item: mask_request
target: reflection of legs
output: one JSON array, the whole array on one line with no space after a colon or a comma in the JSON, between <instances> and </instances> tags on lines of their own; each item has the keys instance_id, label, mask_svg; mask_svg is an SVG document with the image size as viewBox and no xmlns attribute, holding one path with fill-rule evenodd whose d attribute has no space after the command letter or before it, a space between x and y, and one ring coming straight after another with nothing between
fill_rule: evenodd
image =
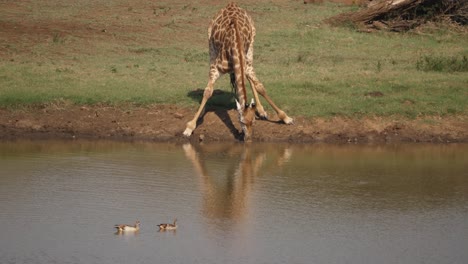
<instances>
[{"instance_id":1,"label":"reflection of legs","mask_svg":"<svg viewBox=\"0 0 468 264\"><path fill-rule=\"evenodd\" d=\"M196 127L196 123L202 112L205 106L208 99L212 96L214 84L217 79L219 78L220 74L218 70L214 67L212 67L210 71L209 81L204 91L203 98L198 110L195 115L193 119L187 123L185 131L184 130L183 135L189 137L192 133L193 131Z\"/></svg>"},{"instance_id":2,"label":"reflection of legs","mask_svg":"<svg viewBox=\"0 0 468 264\"><path fill-rule=\"evenodd\" d=\"M267 118L267 115L260 103L258 96L258 94L262 95L267 101L275 111L280 119L286 124L291 124L293 123L293 119L291 117L287 116L285 112L283 111L278 107L276 105L272 100L267 94L265 89L263 85L258 79L252 67L249 64L247 71L246 70L247 77L252 87L257 106L257 109L259 113L261 118Z\"/></svg>"}]
</instances>

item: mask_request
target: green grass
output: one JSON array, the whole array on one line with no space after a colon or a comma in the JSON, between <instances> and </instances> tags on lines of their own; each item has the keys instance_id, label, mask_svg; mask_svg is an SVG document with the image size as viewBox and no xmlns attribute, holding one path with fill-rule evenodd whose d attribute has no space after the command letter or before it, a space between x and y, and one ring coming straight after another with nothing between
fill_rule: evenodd
<instances>
[{"instance_id":1,"label":"green grass","mask_svg":"<svg viewBox=\"0 0 468 264\"><path fill-rule=\"evenodd\" d=\"M456 72L468 72L468 59L465 55L460 58L456 57L436 57L431 55L427 55L422 57L417 61L416 66L418 70L427 71L447 72L451 73Z\"/></svg>"},{"instance_id":2,"label":"green grass","mask_svg":"<svg viewBox=\"0 0 468 264\"><path fill-rule=\"evenodd\" d=\"M42 31L35 33L18 31L0 39L0 107L11 107L65 100L78 104L90 104L103 103L115 105L133 103L138 105L155 104L175 104L194 108L199 104L192 91L204 88L207 82L208 68L207 28L211 18L222 5L209 5L198 2L189 4L185 1L157 1L141 0L130 3L126 1L82 1L72 4L63 4L57 0L28 5L19 1L17 8L9 10L6 4L0 4L0 22L37 24ZM400 34L384 32L370 34L357 32L351 28L333 28L321 22L324 18L356 8L331 4L303 5L296 1L247 1L241 6L251 12L257 27L254 64L258 76L275 102L291 115L331 117L336 115L349 117L398 115L412 118L427 115L467 115L468 77L466 66L468 36L447 29L423 35L412 33ZM228 75L218 79L215 88L231 92ZM380 92L384 96L374 97L365 95L371 92ZM213 98L215 106L218 99Z\"/></svg>"}]
</instances>

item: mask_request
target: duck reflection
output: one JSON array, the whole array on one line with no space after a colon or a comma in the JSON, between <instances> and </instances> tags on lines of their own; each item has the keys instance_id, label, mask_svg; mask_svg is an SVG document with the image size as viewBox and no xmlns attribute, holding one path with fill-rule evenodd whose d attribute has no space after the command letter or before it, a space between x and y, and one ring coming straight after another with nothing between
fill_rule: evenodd
<instances>
[{"instance_id":1,"label":"duck reflection","mask_svg":"<svg viewBox=\"0 0 468 264\"><path fill-rule=\"evenodd\" d=\"M292 153L291 149L285 147L279 148L254 147L250 144L216 145L198 145L184 144L183 148L186 156L192 163L199 180L199 185L203 194L203 214L208 218L216 220L221 219L236 222L241 222L245 220L251 200L251 194L255 179L267 171L277 170L280 167L290 158ZM276 162L269 162L270 156L276 156ZM206 164L205 160L210 160L210 164Z\"/></svg>"},{"instance_id":2,"label":"duck reflection","mask_svg":"<svg viewBox=\"0 0 468 264\"><path fill-rule=\"evenodd\" d=\"M135 237L139 235L139 231L129 232L121 231L117 230L114 234L118 236L127 237Z\"/></svg>"}]
</instances>

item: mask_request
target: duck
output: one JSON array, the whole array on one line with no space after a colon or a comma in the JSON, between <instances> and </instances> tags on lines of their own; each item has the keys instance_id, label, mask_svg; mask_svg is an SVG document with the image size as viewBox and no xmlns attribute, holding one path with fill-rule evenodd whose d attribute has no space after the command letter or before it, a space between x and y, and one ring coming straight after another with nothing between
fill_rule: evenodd
<instances>
[{"instance_id":1,"label":"duck","mask_svg":"<svg viewBox=\"0 0 468 264\"><path fill-rule=\"evenodd\" d=\"M117 230L118 232L127 231L131 231L136 232L134 231L139 231L140 227L140 221L136 221L134 225L128 225L124 224L120 225L116 225L114 226Z\"/></svg>"},{"instance_id":2,"label":"duck","mask_svg":"<svg viewBox=\"0 0 468 264\"><path fill-rule=\"evenodd\" d=\"M163 223L156 226L158 226L160 230L176 230L177 228L177 223L176 225L177 219L177 217L172 224L170 223Z\"/></svg>"}]
</instances>

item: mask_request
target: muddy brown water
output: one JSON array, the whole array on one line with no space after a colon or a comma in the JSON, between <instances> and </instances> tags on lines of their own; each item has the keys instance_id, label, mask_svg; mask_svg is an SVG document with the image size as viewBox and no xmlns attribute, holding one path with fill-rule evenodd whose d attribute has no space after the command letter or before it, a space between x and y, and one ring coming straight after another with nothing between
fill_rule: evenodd
<instances>
[{"instance_id":1,"label":"muddy brown water","mask_svg":"<svg viewBox=\"0 0 468 264\"><path fill-rule=\"evenodd\" d=\"M0 143L0 221L3 230L0 239L0 263L468 263L468 145L399 145L389 146L253 144L210 144L202 145L106 142L99 141L17 141ZM140 219L142 226L138 233L115 234L113 224L130 223ZM175 232L158 232L156 225L163 222L171 222L177 216L179 227Z\"/></svg>"}]
</instances>

